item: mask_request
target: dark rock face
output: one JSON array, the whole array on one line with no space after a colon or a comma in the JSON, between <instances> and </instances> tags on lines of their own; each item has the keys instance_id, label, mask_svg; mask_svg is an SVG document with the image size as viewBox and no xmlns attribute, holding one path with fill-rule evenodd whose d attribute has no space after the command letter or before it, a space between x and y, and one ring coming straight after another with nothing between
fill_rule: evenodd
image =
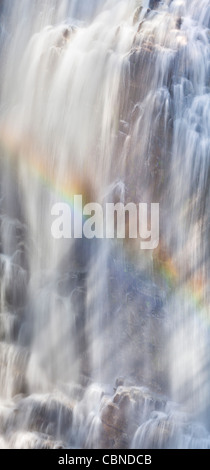
<instances>
[{"instance_id":1,"label":"dark rock face","mask_svg":"<svg viewBox=\"0 0 210 470\"><path fill-rule=\"evenodd\" d=\"M137 7L135 11L133 19L133 23L136 24L139 19L139 17L142 11L142 6L138 7Z\"/></svg>"},{"instance_id":2,"label":"dark rock face","mask_svg":"<svg viewBox=\"0 0 210 470\"><path fill-rule=\"evenodd\" d=\"M0 343L0 379L1 391L3 396L7 393L11 397L12 397L20 393L27 393L27 386L25 376L26 368L28 363L29 355L28 351L26 349L18 347L14 345L10 345L6 343Z\"/></svg>"},{"instance_id":3,"label":"dark rock face","mask_svg":"<svg viewBox=\"0 0 210 470\"><path fill-rule=\"evenodd\" d=\"M149 8L152 9L154 9L158 8L158 7L161 2L160 0L150 0L149 4Z\"/></svg>"},{"instance_id":4,"label":"dark rock face","mask_svg":"<svg viewBox=\"0 0 210 470\"><path fill-rule=\"evenodd\" d=\"M145 84L148 85L148 91L153 78L153 61L155 60L154 51L152 46L152 42L148 39L147 43L145 43L145 47L141 49L135 47L131 52L129 56L130 70L130 84L131 88L130 93L130 98L133 102L133 103L137 102L137 98L144 99L142 97L146 95Z\"/></svg>"},{"instance_id":5,"label":"dark rock face","mask_svg":"<svg viewBox=\"0 0 210 470\"><path fill-rule=\"evenodd\" d=\"M64 402L57 397L50 395L40 397L35 395L20 400L14 412L10 417L6 427L13 427L18 429L20 425L26 430L32 432L36 432L44 434L49 437L49 436L53 437L57 436L62 437L65 441L65 437L72 425L72 405L66 400Z\"/></svg>"},{"instance_id":6,"label":"dark rock face","mask_svg":"<svg viewBox=\"0 0 210 470\"><path fill-rule=\"evenodd\" d=\"M12 314L5 312L7 313L0 313L0 341L4 341L8 342L13 341L17 338L20 328L21 324L20 320L17 316L17 315Z\"/></svg>"},{"instance_id":7,"label":"dark rock face","mask_svg":"<svg viewBox=\"0 0 210 470\"><path fill-rule=\"evenodd\" d=\"M165 330L164 326L166 319L160 290L153 284L127 265L125 270L122 266L115 264L111 271L110 280L110 299L112 307L116 321L117 327L114 342L113 349L117 350L117 355L115 352L116 373L127 376L135 384L145 384L160 391L168 391L167 378L168 373L165 358L165 347L166 343Z\"/></svg>"},{"instance_id":8,"label":"dark rock face","mask_svg":"<svg viewBox=\"0 0 210 470\"><path fill-rule=\"evenodd\" d=\"M147 9L146 14L150 12L153 9L159 8L158 7L161 2L160 0L150 0L149 4L149 8ZM136 8L133 19L133 23L136 24L139 19L139 17L144 7L140 6Z\"/></svg>"},{"instance_id":9,"label":"dark rock face","mask_svg":"<svg viewBox=\"0 0 210 470\"><path fill-rule=\"evenodd\" d=\"M5 302L8 306L12 306L15 308L21 307L25 304L26 298L27 274L25 270L21 268L17 265L11 263L8 267L6 261L0 259L0 274L2 287L1 292L3 296L2 302Z\"/></svg>"},{"instance_id":10,"label":"dark rock face","mask_svg":"<svg viewBox=\"0 0 210 470\"><path fill-rule=\"evenodd\" d=\"M168 391L167 378L167 367L165 361L165 348L166 341L164 325L166 321L162 293L159 288L126 261L122 262L115 247L114 252L110 254L109 264L107 268L107 277L108 281L107 290L108 299L107 308L107 314L103 316L103 332L107 332L107 340L109 344L106 357L102 358L109 363L109 370L112 375L108 377L109 381L118 374L129 377L134 384L145 384L159 391ZM59 294L64 295L71 293L71 299L75 314L75 334L78 339L77 346L77 357L80 361L81 373L91 377L92 372L89 357L89 339L86 326L87 304L87 284L88 272L72 272L59 280L58 287ZM110 354L114 358L111 364L109 358ZM109 333L114 330L114 335Z\"/></svg>"}]
</instances>

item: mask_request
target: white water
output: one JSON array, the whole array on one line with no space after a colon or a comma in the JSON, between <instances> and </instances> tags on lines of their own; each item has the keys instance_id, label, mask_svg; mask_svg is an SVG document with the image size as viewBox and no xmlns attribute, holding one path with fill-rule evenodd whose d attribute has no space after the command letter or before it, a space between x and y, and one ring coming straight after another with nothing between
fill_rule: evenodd
<instances>
[{"instance_id":1,"label":"white water","mask_svg":"<svg viewBox=\"0 0 210 470\"><path fill-rule=\"evenodd\" d=\"M48 1L6 0L1 11L0 166L1 227L0 284L0 370L1 424L0 447L22 448L35 447L118 447L124 441L127 447L157 447L210 448L209 417L210 406L208 288L209 264L209 146L210 134L209 31L210 9L208 0L162 1L158 8L148 12L149 1L136 1L110 0L106 2L86 1ZM139 241L74 240L56 241L51 236L51 206L63 200L69 203L74 194L82 194L85 201L160 202L160 247L156 252L147 254L140 252ZM119 428L117 436L105 426L110 423L109 409ZM124 419L118 395L126 401L130 415ZM114 393L115 379L123 375L127 381ZM155 408L160 393L165 404ZM134 420L133 410L139 410Z\"/></svg>"}]
</instances>

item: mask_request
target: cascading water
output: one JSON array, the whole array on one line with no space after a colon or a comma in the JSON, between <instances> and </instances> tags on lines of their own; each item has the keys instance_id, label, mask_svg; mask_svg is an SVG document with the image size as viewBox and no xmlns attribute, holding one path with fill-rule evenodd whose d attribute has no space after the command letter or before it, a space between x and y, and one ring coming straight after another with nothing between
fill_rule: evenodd
<instances>
[{"instance_id":1,"label":"cascading water","mask_svg":"<svg viewBox=\"0 0 210 470\"><path fill-rule=\"evenodd\" d=\"M208 0L174 0L170 1L110 0L106 2L90 0L7 0L0 3L1 68L0 73L0 399L0 448L54 448L58 447L115 448L210 448L209 421L210 406L209 331L209 266L210 87L210 8ZM71 207L72 218L76 219L80 208L72 204L76 195L83 195L83 204L95 201L103 206L107 202L160 203L160 240L158 248L151 251L140 251L140 240L127 238L123 240L74 238L55 240L51 233L53 204L64 201Z\"/></svg>"}]
</instances>

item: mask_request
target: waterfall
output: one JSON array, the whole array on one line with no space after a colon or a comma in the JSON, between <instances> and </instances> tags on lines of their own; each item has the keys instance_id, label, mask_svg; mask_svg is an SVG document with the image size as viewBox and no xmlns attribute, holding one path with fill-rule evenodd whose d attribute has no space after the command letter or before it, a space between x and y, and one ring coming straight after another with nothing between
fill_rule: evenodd
<instances>
[{"instance_id":1,"label":"waterfall","mask_svg":"<svg viewBox=\"0 0 210 470\"><path fill-rule=\"evenodd\" d=\"M210 99L210 8L208 0L76 0L2 0L0 6L0 263L0 448L210 448L209 288L208 283L210 266L209 257ZM139 238L131 238L126 228L125 238L71 236L58 239L52 236L52 225L57 214L51 208L64 203L76 231L88 218L80 213L86 204L95 203L103 210L108 203L159 205L159 244L154 250L141 250ZM82 207L74 203L81 194Z\"/></svg>"}]
</instances>

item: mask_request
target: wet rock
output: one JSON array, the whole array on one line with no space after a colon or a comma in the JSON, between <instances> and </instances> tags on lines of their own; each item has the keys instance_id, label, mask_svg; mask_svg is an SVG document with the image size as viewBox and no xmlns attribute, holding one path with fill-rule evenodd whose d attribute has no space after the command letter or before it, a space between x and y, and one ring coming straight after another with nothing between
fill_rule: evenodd
<instances>
[{"instance_id":1,"label":"wet rock","mask_svg":"<svg viewBox=\"0 0 210 470\"><path fill-rule=\"evenodd\" d=\"M6 313L0 313L0 341L4 341L8 342L12 341L17 337L20 327L20 323L19 319L17 315L5 312Z\"/></svg>"},{"instance_id":2,"label":"wet rock","mask_svg":"<svg viewBox=\"0 0 210 470\"><path fill-rule=\"evenodd\" d=\"M165 410L167 402L165 398L157 398L155 401L155 410L157 411L161 411Z\"/></svg>"},{"instance_id":3,"label":"wet rock","mask_svg":"<svg viewBox=\"0 0 210 470\"><path fill-rule=\"evenodd\" d=\"M152 9L154 9L158 8L158 7L161 2L160 0L150 0L149 4L149 8Z\"/></svg>"},{"instance_id":4,"label":"wet rock","mask_svg":"<svg viewBox=\"0 0 210 470\"><path fill-rule=\"evenodd\" d=\"M167 375L168 371L166 362L165 360L166 356L164 347L166 343L166 334L164 326L166 322L166 315L164 311L164 303L159 289L155 285L143 278L135 271L133 267L118 265L117 260L111 270L109 292L110 304L112 305L114 321L116 321L116 333L114 336L112 345L112 338L110 338L110 348L118 352L115 358L116 371L116 375L119 374L115 386L124 385L128 386L144 384L150 386L155 390L161 392L162 390L166 391Z\"/></svg>"},{"instance_id":5,"label":"wet rock","mask_svg":"<svg viewBox=\"0 0 210 470\"><path fill-rule=\"evenodd\" d=\"M126 428L127 422L126 417L121 414L120 411L119 407L114 403L109 403L105 408L102 413L101 418L102 422L108 426L112 426L111 427L116 429L119 431L124 432L122 431Z\"/></svg>"},{"instance_id":6,"label":"wet rock","mask_svg":"<svg viewBox=\"0 0 210 470\"><path fill-rule=\"evenodd\" d=\"M67 25L61 30L63 31L58 31L58 37L57 41L55 45L58 49L61 49L65 47L68 43L71 38L72 35L76 32L77 28L73 26L69 26Z\"/></svg>"},{"instance_id":7,"label":"wet rock","mask_svg":"<svg viewBox=\"0 0 210 470\"><path fill-rule=\"evenodd\" d=\"M129 419L128 415L126 411L122 412L117 404L111 402L106 405L102 412L101 417L102 426L100 444L99 446L102 448L128 448L129 440L127 430Z\"/></svg>"},{"instance_id":8,"label":"wet rock","mask_svg":"<svg viewBox=\"0 0 210 470\"><path fill-rule=\"evenodd\" d=\"M128 58L130 65L130 100L134 103L142 100L145 96L149 90L154 74L153 66L154 54L153 45L149 39L143 44L141 44L141 47L135 47L130 53Z\"/></svg>"},{"instance_id":9,"label":"wet rock","mask_svg":"<svg viewBox=\"0 0 210 470\"><path fill-rule=\"evenodd\" d=\"M22 399L17 405L12 416L11 415L9 425L11 425L15 428L20 428L34 432L44 433L52 438L58 437L63 437L68 433L72 423L72 411L73 407L71 402L59 395L32 395Z\"/></svg>"},{"instance_id":10,"label":"wet rock","mask_svg":"<svg viewBox=\"0 0 210 470\"><path fill-rule=\"evenodd\" d=\"M116 387L116 388L120 386L123 386L125 383L125 377L120 377L118 378L117 378L115 383Z\"/></svg>"},{"instance_id":11,"label":"wet rock","mask_svg":"<svg viewBox=\"0 0 210 470\"><path fill-rule=\"evenodd\" d=\"M20 393L26 393L27 387L25 375L26 369L28 363L29 355L28 351L24 348L21 348L14 345L10 345L5 343L0 343L0 383L1 395L9 397L12 397Z\"/></svg>"},{"instance_id":12,"label":"wet rock","mask_svg":"<svg viewBox=\"0 0 210 470\"><path fill-rule=\"evenodd\" d=\"M24 269L17 265L12 263L9 257L1 255L0 258L0 269L1 289L0 293L1 299L2 304L7 306L12 306L17 309L17 307L23 306L25 304L26 298L27 287L28 277L27 273Z\"/></svg>"},{"instance_id":13,"label":"wet rock","mask_svg":"<svg viewBox=\"0 0 210 470\"><path fill-rule=\"evenodd\" d=\"M65 28L63 32L63 36L66 40L67 39L70 37L70 29L69 28Z\"/></svg>"},{"instance_id":14,"label":"wet rock","mask_svg":"<svg viewBox=\"0 0 210 470\"><path fill-rule=\"evenodd\" d=\"M79 379L79 383L83 388L87 388L93 384L93 380L90 376L85 374L86 373L84 373L80 375Z\"/></svg>"},{"instance_id":15,"label":"wet rock","mask_svg":"<svg viewBox=\"0 0 210 470\"><path fill-rule=\"evenodd\" d=\"M102 429L100 434L100 438L98 446L98 448L105 449L127 449L129 446L129 442L128 435L118 430L106 425L105 423L102 423Z\"/></svg>"},{"instance_id":16,"label":"wet rock","mask_svg":"<svg viewBox=\"0 0 210 470\"><path fill-rule=\"evenodd\" d=\"M177 29L181 29L182 23L182 18L180 17L178 17L176 21L176 27Z\"/></svg>"},{"instance_id":17,"label":"wet rock","mask_svg":"<svg viewBox=\"0 0 210 470\"><path fill-rule=\"evenodd\" d=\"M173 442L174 432L173 423L169 420L167 416L161 415L163 416L158 416L151 420L149 420L142 425L137 431L133 441L133 448L150 449L165 449L170 448L170 442Z\"/></svg>"},{"instance_id":18,"label":"wet rock","mask_svg":"<svg viewBox=\"0 0 210 470\"><path fill-rule=\"evenodd\" d=\"M108 400L105 404L102 410L101 415L102 429L100 443L101 448L128 448L138 428L140 423L147 419L151 412L154 411L157 406L161 408L161 401L163 407L163 400L152 395L148 390L144 388L119 386L112 400Z\"/></svg>"}]
</instances>

